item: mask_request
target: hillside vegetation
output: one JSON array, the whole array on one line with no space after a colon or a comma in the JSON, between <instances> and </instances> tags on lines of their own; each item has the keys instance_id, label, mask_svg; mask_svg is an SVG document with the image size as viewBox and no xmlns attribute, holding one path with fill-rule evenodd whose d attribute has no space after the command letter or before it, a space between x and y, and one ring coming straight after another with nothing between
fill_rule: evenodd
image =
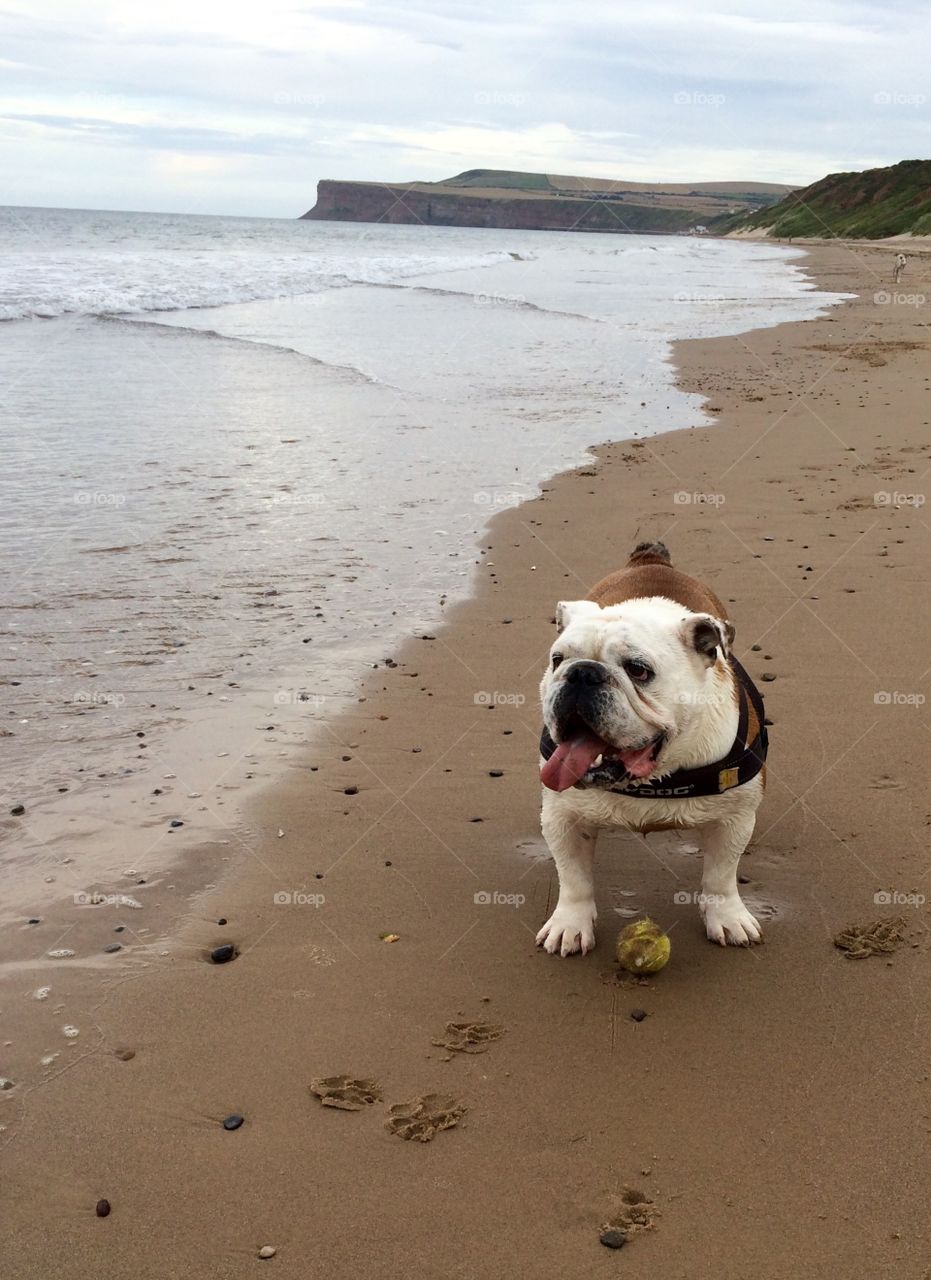
<instances>
[{"instance_id":1,"label":"hillside vegetation","mask_svg":"<svg viewBox=\"0 0 931 1280\"><path fill-rule=\"evenodd\" d=\"M878 239L902 234L931 235L931 160L907 160L892 166L857 172L832 174L805 188L793 192L777 204L753 214L742 216L714 230L742 231L762 229L773 237L837 237Z\"/></svg>"}]
</instances>

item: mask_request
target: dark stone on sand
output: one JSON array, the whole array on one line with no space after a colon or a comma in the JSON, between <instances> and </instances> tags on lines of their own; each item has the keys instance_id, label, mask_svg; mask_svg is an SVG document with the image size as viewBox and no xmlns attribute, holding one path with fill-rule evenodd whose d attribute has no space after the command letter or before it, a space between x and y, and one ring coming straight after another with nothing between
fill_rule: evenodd
<instances>
[{"instance_id":1,"label":"dark stone on sand","mask_svg":"<svg viewBox=\"0 0 931 1280\"><path fill-rule=\"evenodd\" d=\"M622 1231L614 1229L602 1231L599 1237L600 1243L604 1246L611 1249L621 1249L627 1242L627 1238Z\"/></svg>"},{"instance_id":2,"label":"dark stone on sand","mask_svg":"<svg viewBox=\"0 0 931 1280\"><path fill-rule=\"evenodd\" d=\"M111 1211L111 1203L106 1199L99 1199L95 1207L96 1216L103 1218L108 1216Z\"/></svg>"},{"instance_id":3,"label":"dark stone on sand","mask_svg":"<svg viewBox=\"0 0 931 1280\"><path fill-rule=\"evenodd\" d=\"M243 1125L244 1121L244 1116L237 1114L231 1114L224 1119L222 1123L225 1130L234 1131Z\"/></svg>"},{"instance_id":4,"label":"dark stone on sand","mask_svg":"<svg viewBox=\"0 0 931 1280\"><path fill-rule=\"evenodd\" d=\"M114 1050L114 1055L121 1061L127 1061L132 1060L135 1056L135 1051L129 1048L118 1048Z\"/></svg>"},{"instance_id":5,"label":"dark stone on sand","mask_svg":"<svg viewBox=\"0 0 931 1280\"><path fill-rule=\"evenodd\" d=\"M11 816L22 816L25 812L25 806L22 804L18 804L13 806L10 810Z\"/></svg>"},{"instance_id":6,"label":"dark stone on sand","mask_svg":"<svg viewBox=\"0 0 931 1280\"><path fill-rule=\"evenodd\" d=\"M760 644L753 644L750 651L757 652L761 651L762 647Z\"/></svg>"},{"instance_id":7,"label":"dark stone on sand","mask_svg":"<svg viewBox=\"0 0 931 1280\"><path fill-rule=\"evenodd\" d=\"M475 823L479 823L483 821L483 817L474 817L470 819L470 822Z\"/></svg>"},{"instance_id":8,"label":"dark stone on sand","mask_svg":"<svg viewBox=\"0 0 931 1280\"><path fill-rule=\"evenodd\" d=\"M504 777L503 770L494 769L496 770L489 770L489 776L493 778Z\"/></svg>"},{"instance_id":9,"label":"dark stone on sand","mask_svg":"<svg viewBox=\"0 0 931 1280\"><path fill-rule=\"evenodd\" d=\"M29 918L27 923L30 925L35 925L40 923L40 918L34 917Z\"/></svg>"},{"instance_id":10,"label":"dark stone on sand","mask_svg":"<svg viewBox=\"0 0 931 1280\"><path fill-rule=\"evenodd\" d=\"M344 789L344 794L351 796L358 794L359 789L358 786L353 785Z\"/></svg>"},{"instance_id":11,"label":"dark stone on sand","mask_svg":"<svg viewBox=\"0 0 931 1280\"><path fill-rule=\"evenodd\" d=\"M747 884L752 882L749 876L743 875L737 875L738 883L743 884Z\"/></svg>"},{"instance_id":12,"label":"dark stone on sand","mask_svg":"<svg viewBox=\"0 0 931 1280\"><path fill-rule=\"evenodd\" d=\"M170 827L176 828L180 827L184 825L183 821L178 819L174 819L170 821Z\"/></svg>"},{"instance_id":13,"label":"dark stone on sand","mask_svg":"<svg viewBox=\"0 0 931 1280\"><path fill-rule=\"evenodd\" d=\"M119 925L114 928L114 932L120 933L126 930L124 925Z\"/></svg>"},{"instance_id":14,"label":"dark stone on sand","mask_svg":"<svg viewBox=\"0 0 931 1280\"><path fill-rule=\"evenodd\" d=\"M105 945L103 949L104 953L110 954L118 952L122 949L122 945L118 943L112 943Z\"/></svg>"},{"instance_id":15,"label":"dark stone on sand","mask_svg":"<svg viewBox=\"0 0 931 1280\"><path fill-rule=\"evenodd\" d=\"M217 920L217 924L221 926L225 926L228 922L227 918L223 917Z\"/></svg>"},{"instance_id":16,"label":"dark stone on sand","mask_svg":"<svg viewBox=\"0 0 931 1280\"><path fill-rule=\"evenodd\" d=\"M638 1008L631 1011L630 1015L631 1019L637 1022L641 1022L648 1016L646 1011Z\"/></svg>"},{"instance_id":17,"label":"dark stone on sand","mask_svg":"<svg viewBox=\"0 0 931 1280\"><path fill-rule=\"evenodd\" d=\"M210 956L211 962L218 965L227 963L234 959L236 955L236 950L234 944L224 944L211 951Z\"/></svg>"},{"instance_id":18,"label":"dark stone on sand","mask_svg":"<svg viewBox=\"0 0 931 1280\"><path fill-rule=\"evenodd\" d=\"M768 672L761 675L760 679L765 682L770 682L775 681L776 675Z\"/></svg>"},{"instance_id":19,"label":"dark stone on sand","mask_svg":"<svg viewBox=\"0 0 931 1280\"><path fill-rule=\"evenodd\" d=\"M764 725L768 726L772 726L775 722L770 718L765 716L764 721Z\"/></svg>"},{"instance_id":20,"label":"dark stone on sand","mask_svg":"<svg viewBox=\"0 0 931 1280\"><path fill-rule=\"evenodd\" d=\"M390 867L394 864L389 860L386 860L384 864L386 867Z\"/></svg>"},{"instance_id":21,"label":"dark stone on sand","mask_svg":"<svg viewBox=\"0 0 931 1280\"><path fill-rule=\"evenodd\" d=\"M162 794L162 789L158 788L154 788L152 794L157 796Z\"/></svg>"}]
</instances>

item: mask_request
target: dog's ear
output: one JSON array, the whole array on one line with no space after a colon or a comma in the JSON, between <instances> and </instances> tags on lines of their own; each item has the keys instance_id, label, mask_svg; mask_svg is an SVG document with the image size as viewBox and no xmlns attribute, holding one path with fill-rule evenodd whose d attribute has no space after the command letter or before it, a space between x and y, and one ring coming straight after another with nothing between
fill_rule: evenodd
<instances>
[{"instance_id":1,"label":"dog's ear","mask_svg":"<svg viewBox=\"0 0 931 1280\"><path fill-rule=\"evenodd\" d=\"M685 645L699 653L709 666L713 665L719 655L727 659L735 634L735 628L729 621L716 618L712 614L692 614L685 619L683 626L683 637Z\"/></svg>"},{"instance_id":2,"label":"dog's ear","mask_svg":"<svg viewBox=\"0 0 931 1280\"><path fill-rule=\"evenodd\" d=\"M562 632L569 626L571 622L587 616L593 616L601 612L600 606L593 601L585 600L578 600L574 601L561 601L557 603L555 619L558 631Z\"/></svg>"}]
</instances>

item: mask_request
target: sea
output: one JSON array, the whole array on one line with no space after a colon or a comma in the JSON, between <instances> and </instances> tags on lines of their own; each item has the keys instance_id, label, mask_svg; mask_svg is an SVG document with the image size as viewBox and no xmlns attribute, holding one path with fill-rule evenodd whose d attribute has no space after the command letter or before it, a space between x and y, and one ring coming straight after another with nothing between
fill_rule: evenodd
<instances>
[{"instance_id":1,"label":"sea","mask_svg":"<svg viewBox=\"0 0 931 1280\"><path fill-rule=\"evenodd\" d=\"M0 924L41 913L51 900L132 870L166 866L184 847L207 840L237 848L247 794L311 747L321 726L354 700L361 677L408 636L436 627L445 609L469 591L485 526L496 510L523 502L554 474L585 461L593 445L711 423L702 399L676 389L670 355L673 340L731 334L822 314L841 297L818 291L789 247L701 238L494 230L9 207L0 209L0 555L0 870L7 872Z\"/></svg>"}]
</instances>

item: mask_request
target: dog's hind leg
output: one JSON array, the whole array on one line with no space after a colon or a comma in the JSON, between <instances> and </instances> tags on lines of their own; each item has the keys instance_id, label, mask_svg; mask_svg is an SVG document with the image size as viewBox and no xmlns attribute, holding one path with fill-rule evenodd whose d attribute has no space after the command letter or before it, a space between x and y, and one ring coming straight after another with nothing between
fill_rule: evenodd
<instances>
[{"instance_id":1,"label":"dog's hind leg","mask_svg":"<svg viewBox=\"0 0 931 1280\"><path fill-rule=\"evenodd\" d=\"M753 833L755 818L755 808L726 820L710 824L701 828L704 860L700 906L708 938L722 945L748 945L762 940L762 932L758 922L742 901L737 886L737 867Z\"/></svg>"},{"instance_id":2,"label":"dog's hind leg","mask_svg":"<svg viewBox=\"0 0 931 1280\"><path fill-rule=\"evenodd\" d=\"M556 909L536 936L536 942L551 954L559 953L564 957L580 951L584 954L592 950L595 944L594 927L597 913L594 898L593 864L598 829L581 819L552 792L546 791L543 798L542 830L557 869L559 881L559 895Z\"/></svg>"}]
</instances>

